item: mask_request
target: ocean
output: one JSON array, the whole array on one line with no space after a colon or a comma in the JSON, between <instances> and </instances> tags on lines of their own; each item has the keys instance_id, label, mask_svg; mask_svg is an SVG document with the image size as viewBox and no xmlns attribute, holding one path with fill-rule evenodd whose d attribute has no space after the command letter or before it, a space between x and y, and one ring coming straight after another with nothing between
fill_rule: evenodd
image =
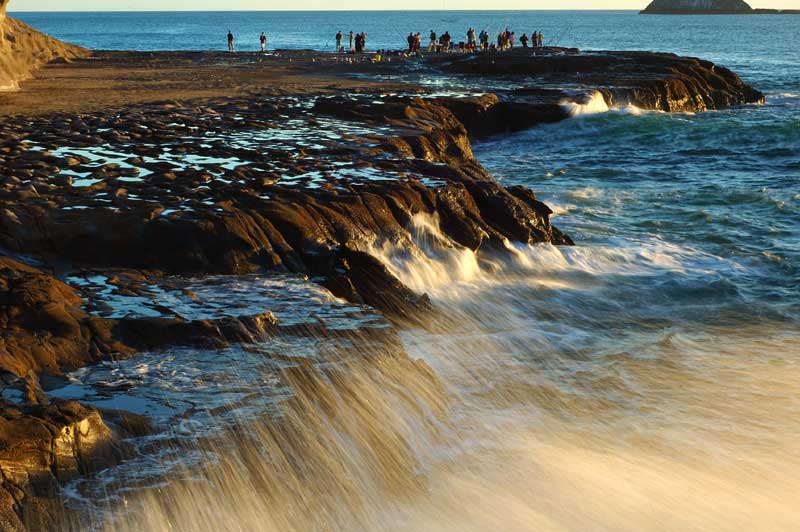
<instances>
[{"instance_id":1,"label":"ocean","mask_svg":"<svg viewBox=\"0 0 800 532\"><path fill-rule=\"evenodd\" d=\"M528 185L554 210L553 223L573 237L575 248L516 245L513 263L486 264L469 251L437 246L436 221L418 220L414 228L424 254L411 257L393 248L375 251L408 286L430 295L435 306L455 319L449 330L402 330L405 351L428 364L441 383L435 394L405 374L390 386L361 377L356 388L385 418L347 416L353 404L340 403L345 420L324 429L349 434L353 450L362 436L383 451L380 460L332 452L288 486L281 503L296 510L307 503L314 519L301 512L259 521L260 500L239 473L224 475L215 488L185 487L166 506L147 498L145 511L123 518L117 529L157 529L169 521L182 529L314 529L337 530L793 530L800 521L800 262L800 62L797 55L800 16L640 16L633 12L448 11L444 12L16 13L17 17L57 37L92 48L154 50L223 49L228 28L236 33L239 50L256 50L258 33L267 32L270 48L332 49L335 31L367 31L369 48L401 48L408 31L465 33L467 27L545 32L545 44L599 50L653 50L701 57L730 68L766 95L766 103L706 113L662 113L630 108L586 108L567 121L474 143L473 152L501 183ZM425 409L404 408L388 390L404 386L419 397L429 393L450 406L447 422L429 436ZM133 387L162 386L157 398L167 387L153 365L115 366L109 380L129 379ZM411 470L428 483L423 497L383 489L399 470ZM301 498L300 480L329 487L325 501ZM456 78L422 81L444 89L483 91ZM220 503L218 487L250 503L248 508ZM363 431L364 419L387 430ZM282 346L289 354L306 346ZM249 370L229 363L228 372Z\"/></svg>"}]
</instances>

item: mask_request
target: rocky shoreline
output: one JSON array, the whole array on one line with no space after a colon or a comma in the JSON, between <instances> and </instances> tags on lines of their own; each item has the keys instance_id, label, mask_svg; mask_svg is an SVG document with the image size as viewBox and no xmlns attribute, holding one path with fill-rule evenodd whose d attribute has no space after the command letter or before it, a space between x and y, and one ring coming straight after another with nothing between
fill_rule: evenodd
<instances>
[{"instance_id":1,"label":"rocky shoreline","mask_svg":"<svg viewBox=\"0 0 800 532\"><path fill-rule=\"evenodd\" d=\"M379 311L387 321L348 332L320 329L315 334L350 334L396 345L395 327L425 325L433 309L428 298L404 285L371 251L382 244L412 247L409 225L418 215L437 220L444 237L487 258L507 253L508 241L572 246L573 240L550 223L550 209L527 187L505 187L490 176L471 153L471 140L570 118L570 110L600 99L606 107L634 105L643 109L698 112L763 101L763 96L727 69L699 59L640 52L585 53L568 49L549 49L536 56L520 52L476 56L432 55L423 61L397 56L379 63L311 52L285 52L275 56L174 53L159 54L98 52L91 58L45 68L39 76L58 73L57 78L95 76L98 89L86 103L59 103L34 80L30 90L8 96L13 110L0 125L0 324L0 377L4 382L0 404L0 527L4 530L47 529L56 517L59 484L125 459L130 451L124 439L153 429L146 418L126 412L104 411L48 396L46 381L79 367L176 345L219 347L265 341L283 335L310 335L309 328L280 323L268 310L245 308L196 318L152 295L167 291L206 305L193 284L212 276L291 275L314 282L351 304ZM463 85L492 88L455 95L432 94L418 79L448 75ZM109 301L116 297L149 307L150 315L122 314ZM229 78L195 93L182 83L221 72ZM145 79L135 87L113 85L123 67ZM128 91L137 93L127 105L118 103Z\"/></svg>"}]
</instances>

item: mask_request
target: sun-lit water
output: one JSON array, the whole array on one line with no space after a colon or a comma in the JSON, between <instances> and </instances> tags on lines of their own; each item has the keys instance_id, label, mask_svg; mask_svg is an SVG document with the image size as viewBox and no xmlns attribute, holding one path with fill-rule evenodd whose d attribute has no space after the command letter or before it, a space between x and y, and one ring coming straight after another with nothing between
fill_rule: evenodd
<instances>
[{"instance_id":1,"label":"sun-lit water","mask_svg":"<svg viewBox=\"0 0 800 532\"><path fill-rule=\"evenodd\" d=\"M455 41L464 38L468 27L487 30L494 34L508 27L519 35L536 31L543 31L547 46L573 46L585 49L625 50L629 49L669 51L677 53L699 55L715 61L725 57L730 67L741 68L745 64L769 77L775 76L777 68L789 67L796 62L794 55L799 22L792 16L639 16L636 11L606 11L584 12L553 11L299 12L228 12L129 13L10 13L55 36L95 49L184 50L227 49L226 35L229 28L236 36L237 48L243 51L259 49L259 34L266 31L270 48L307 48L332 51L335 47L335 34L365 31L368 36L368 49L404 48L407 32L450 31ZM758 63L751 62L753 51L761 54Z\"/></svg>"},{"instance_id":2,"label":"sun-lit water","mask_svg":"<svg viewBox=\"0 0 800 532\"><path fill-rule=\"evenodd\" d=\"M409 229L414 248L376 242L373 250L412 288L429 294L439 314L428 329L400 330L401 345L416 363L399 356L394 343L366 337L341 343L309 329L310 337L275 339L251 351L202 352L183 349L78 372L66 392L90 401L114 401L113 383L166 421L155 441L141 441L142 457L95 480L70 486L70 505L89 504L97 528L122 530L795 530L800 519L800 265L800 67L795 53L800 17L640 17L632 13L458 13L26 15L21 17L61 37L100 48L221 48L228 24L246 41L264 27L276 46L330 48L335 29L366 29L375 47L400 46L405 29L515 26L520 31L543 30L549 43L603 49L656 49L705 57L732 68L767 95L767 104L701 114L667 114L628 109L583 108L570 120L474 144L475 155L502 183L529 185L555 212L554 222L578 242L575 248L510 244L509 258L480 257L452 246L438 233L436 220L418 217ZM309 288L322 316L340 316L344 306ZM274 289L265 305L289 309ZM136 401L112 404L137 409ZM182 412L172 421L170 404Z\"/></svg>"}]
</instances>

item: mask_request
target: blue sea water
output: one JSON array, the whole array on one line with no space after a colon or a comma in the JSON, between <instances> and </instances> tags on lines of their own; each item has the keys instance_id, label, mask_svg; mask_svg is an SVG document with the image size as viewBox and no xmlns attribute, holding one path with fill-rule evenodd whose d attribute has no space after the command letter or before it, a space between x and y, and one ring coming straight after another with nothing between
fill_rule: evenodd
<instances>
[{"instance_id":1,"label":"blue sea water","mask_svg":"<svg viewBox=\"0 0 800 532\"><path fill-rule=\"evenodd\" d=\"M738 68L758 62L762 73L769 77L780 76L781 69L796 65L796 43L800 33L800 24L796 16L640 16L634 11L476 11L276 12L224 12L45 13L31 11L10 14L56 37L94 49L126 50L225 50L227 30L235 33L238 50L259 50L259 34L266 31L270 48L334 50L336 32L367 32L369 49L405 48L405 37L411 30L426 34L433 28L439 33L449 30L457 43L470 26L495 34L507 27L520 34L543 31L546 45L611 50L651 50L697 55Z\"/></svg>"},{"instance_id":2,"label":"blue sea water","mask_svg":"<svg viewBox=\"0 0 800 532\"><path fill-rule=\"evenodd\" d=\"M449 335L426 331L403 331L407 351L431 365L456 401L465 450L423 448L418 457L433 482L433 505L454 519L447 527L421 510L403 522L405 529L730 530L740 528L791 529L800 519L796 505L800 426L800 151L800 16L641 16L633 12L444 11L438 12L20 13L15 16L59 38L97 49L224 49L227 29L235 31L239 50L256 50L258 33L267 31L270 47L332 50L335 31L367 31L369 48L400 48L408 31L448 30L458 37L470 26L496 32L507 26L518 32L544 31L546 44L600 50L654 50L703 57L730 68L766 95L766 103L713 112L669 114L626 108L580 115L566 121L474 143L475 156L503 183L528 185L555 211L553 221L579 244L571 249L520 246L517 268L489 270L463 256L441 268L432 263L392 265L412 288L429 292L435 304L463 318ZM480 471L482 485L458 469L440 474L441 455L453 455L472 472ZM444 79L436 83L481 91L487 88ZM379 520L371 529L399 529ZM441 494L458 494L462 507ZM536 448L535 458L522 451Z\"/></svg>"}]
</instances>

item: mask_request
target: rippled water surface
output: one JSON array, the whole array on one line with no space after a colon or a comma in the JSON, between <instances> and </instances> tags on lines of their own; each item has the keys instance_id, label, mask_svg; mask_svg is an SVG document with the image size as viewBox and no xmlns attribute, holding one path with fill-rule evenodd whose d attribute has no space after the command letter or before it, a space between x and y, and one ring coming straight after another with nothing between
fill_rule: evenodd
<instances>
[{"instance_id":1,"label":"rippled water surface","mask_svg":"<svg viewBox=\"0 0 800 532\"><path fill-rule=\"evenodd\" d=\"M429 294L440 313L429 329L401 330L399 340L414 361L398 356L393 339L335 340L311 327L308 335L278 339L250 351L185 350L110 364L72 374L71 383L58 394L109 402L156 415L165 428L155 439L140 442L140 459L71 488L70 505L88 505L95 527L109 530L796 530L800 517L800 65L795 57L800 17L639 17L632 13L167 14L24 15L22 18L61 36L96 48L221 48L222 39L210 36L229 25L245 37L267 28L275 45L326 47L338 26L367 30L375 47L396 43L388 24L420 30L512 25L544 30L550 43L603 49L657 49L700 56L730 66L767 95L767 104L701 114L666 114L618 108L496 138L474 145L475 156L503 183L530 186L556 212L553 221L579 244L572 248L510 244L510 258L477 258L473 253L448 246L433 219L417 218L408 230L416 244L411 249L376 242L374 251L410 287ZM347 322L356 329L379 318L363 311L349 323L345 314L354 310L295 280L285 302L270 283L265 305L285 309L307 290L318 315ZM216 301L237 293L220 284L199 292ZM310 310L292 316L317 322ZM95 20L90 34L77 21Z\"/></svg>"}]
</instances>

